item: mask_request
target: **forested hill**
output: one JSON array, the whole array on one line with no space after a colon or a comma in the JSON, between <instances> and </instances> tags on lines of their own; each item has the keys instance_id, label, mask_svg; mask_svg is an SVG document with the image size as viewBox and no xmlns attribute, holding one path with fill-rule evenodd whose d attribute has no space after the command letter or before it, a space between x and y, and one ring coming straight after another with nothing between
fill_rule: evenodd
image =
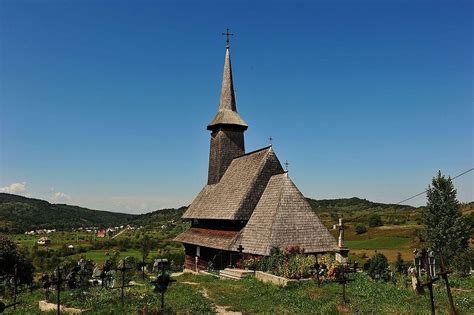
<instances>
[{"instance_id":1,"label":"forested hill","mask_svg":"<svg viewBox=\"0 0 474 315\"><path fill-rule=\"evenodd\" d=\"M146 214L136 215L88 209L82 207L63 204L52 204L46 201L5 193L0 193L0 232L23 232L30 229L47 228L65 229L83 226L106 226L124 224L131 224L137 226L146 226L150 228L157 228L170 223L179 227L182 223L180 219L186 208L157 210ZM318 200L307 198L308 202L317 213L328 216L332 214L341 212L364 213L371 213L375 212L386 213L403 210L419 210L419 208L403 205L377 203L355 197L353 198ZM469 203L462 206L466 214L474 211L474 203Z\"/></svg>"},{"instance_id":2,"label":"forested hill","mask_svg":"<svg viewBox=\"0 0 474 315\"><path fill-rule=\"evenodd\" d=\"M46 201L5 193L0 193L0 232L23 232L30 229L47 228L51 228L62 229L83 226L106 226L127 223L137 216L136 215L119 213L106 211L93 210L77 206L73 206L64 204L52 204Z\"/></svg>"},{"instance_id":3,"label":"forested hill","mask_svg":"<svg viewBox=\"0 0 474 315\"><path fill-rule=\"evenodd\" d=\"M319 212L331 212L337 210L337 211L348 212L366 210L412 210L416 208L408 205L386 204L373 202L365 199L361 199L356 197L351 198L333 199L314 200L316 199L307 198L308 201L313 209Z\"/></svg>"}]
</instances>

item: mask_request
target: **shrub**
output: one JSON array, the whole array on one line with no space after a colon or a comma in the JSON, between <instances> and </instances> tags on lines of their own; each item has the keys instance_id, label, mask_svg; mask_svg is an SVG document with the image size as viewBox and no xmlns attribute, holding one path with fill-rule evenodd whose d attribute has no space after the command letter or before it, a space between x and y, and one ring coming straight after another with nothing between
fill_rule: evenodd
<instances>
[{"instance_id":1,"label":"shrub","mask_svg":"<svg viewBox=\"0 0 474 315\"><path fill-rule=\"evenodd\" d=\"M249 256L244 257L240 264L244 267L253 270L257 270L271 273L278 276L282 276L291 279L309 278L316 264L316 257L313 255L304 255L304 249L297 246L286 247L285 251L281 251L278 247L271 248L270 255L262 258ZM325 260L322 258L321 262Z\"/></svg>"},{"instance_id":2,"label":"shrub","mask_svg":"<svg viewBox=\"0 0 474 315\"><path fill-rule=\"evenodd\" d=\"M373 256L368 264L367 272L372 279L388 281L389 279L389 265L386 256L381 253L378 253Z\"/></svg>"},{"instance_id":3,"label":"shrub","mask_svg":"<svg viewBox=\"0 0 474 315\"><path fill-rule=\"evenodd\" d=\"M396 272L401 273L406 273L406 267L403 259L400 252L398 252L395 264L395 268Z\"/></svg>"},{"instance_id":4,"label":"shrub","mask_svg":"<svg viewBox=\"0 0 474 315\"><path fill-rule=\"evenodd\" d=\"M361 224L358 224L355 228L356 233L358 234L362 234L367 232L367 227L366 229L365 225Z\"/></svg>"},{"instance_id":5,"label":"shrub","mask_svg":"<svg viewBox=\"0 0 474 315\"><path fill-rule=\"evenodd\" d=\"M17 266L18 279L20 284L30 284L33 280L34 268L31 261L27 257L28 253L23 251L18 248L16 244L7 237L0 234L0 277L6 277L10 275L14 274L15 268L14 270L15 263Z\"/></svg>"},{"instance_id":6,"label":"shrub","mask_svg":"<svg viewBox=\"0 0 474 315\"><path fill-rule=\"evenodd\" d=\"M369 217L368 221L369 227L373 227L382 226L383 224L383 222L379 214L373 214Z\"/></svg>"},{"instance_id":7,"label":"shrub","mask_svg":"<svg viewBox=\"0 0 474 315\"><path fill-rule=\"evenodd\" d=\"M474 265L474 249L470 248L466 250L457 255L452 261L452 266L456 273L457 273L463 276L468 275L471 269Z\"/></svg>"}]
</instances>

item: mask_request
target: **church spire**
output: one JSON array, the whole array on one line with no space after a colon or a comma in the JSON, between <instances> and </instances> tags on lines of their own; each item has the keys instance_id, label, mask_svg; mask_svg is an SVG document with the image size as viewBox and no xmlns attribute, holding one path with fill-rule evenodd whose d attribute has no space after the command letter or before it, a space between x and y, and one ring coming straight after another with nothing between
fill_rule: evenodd
<instances>
[{"instance_id":1,"label":"church spire","mask_svg":"<svg viewBox=\"0 0 474 315\"><path fill-rule=\"evenodd\" d=\"M227 35L226 50L220 100L217 114L206 128L211 131L211 137L209 161L208 182L209 185L218 183L234 158L245 154L244 133L248 127L237 111L233 83L231 62L230 57L229 36L234 35L227 32L222 35Z\"/></svg>"},{"instance_id":2,"label":"church spire","mask_svg":"<svg viewBox=\"0 0 474 315\"><path fill-rule=\"evenodd\" d=\"M233 83L231 60L230 59L230 53L229 36L234 34L230 34L228 28L226 33L222 34L227 36L226 47L223 75L218 113L207 127L208 130L215 130L220 125L233 125L242 129L245 130L249 127L237 112L235 95Z\"/></svg>"},{"instance_id":3,"label":"church spire","mask_svg":"<svg viewBox=\"0 0 474 315\"><path fill-rule=\"evenodd\" d=\"M226 52L224 66L223 75L220 98L219 111L224 110L231 110L236 112L236 107L235 94L233 85L232 70L230 56L230 48L228 45L226 48Z\"/></svg>"}]
</instances>

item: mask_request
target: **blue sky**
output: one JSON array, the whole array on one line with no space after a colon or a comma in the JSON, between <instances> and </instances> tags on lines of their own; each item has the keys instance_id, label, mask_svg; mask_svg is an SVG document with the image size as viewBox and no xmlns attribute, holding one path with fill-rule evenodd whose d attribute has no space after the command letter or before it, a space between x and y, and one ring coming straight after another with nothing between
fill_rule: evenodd
<instances>
[{"instance_id":1,"label":"blue sky","mask_svg":"<svg viewBox=\"0 0 474 315\"><path fill-rule=\"evenodd\" d=\"M438 170L453 176L473 166L473 1L290 1L265 2L249 1L2 1L0 5L0 190L100 209L136 213L189 203L206 182L209 136L206 126L217 110L226 40L220 34L228 26L234 34L231 49L238 110L249 125L246 135L246 150L250 151L267 145L269 135L273 137L274 148L281 161L289 160L290 176L306 196L319 199L355 196L381 202L396 202L424 190ZM473 171L455 181L460 201L473 201ZM425 197L417 197L410 204L425 204Z\"/></svg>"}]
</instances>

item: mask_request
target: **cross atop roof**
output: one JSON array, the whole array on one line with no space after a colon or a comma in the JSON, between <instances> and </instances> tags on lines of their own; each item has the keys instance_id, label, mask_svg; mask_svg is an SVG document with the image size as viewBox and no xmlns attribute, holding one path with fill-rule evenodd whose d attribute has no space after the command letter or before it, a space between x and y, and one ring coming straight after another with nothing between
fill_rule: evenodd
<instances>
[{"instance_id":1,"label":"cross atop roof","mask_svg":"<svg viewBox=\"0 0 474 315\"><path fill-rule=\"evenodd\" d=\"M290 164L287 159L284 164L286 169L286 172L288 172L288 167Z\"/></svg>"},{"instance_id":2,"label":"cross atop roof","mask_svg":"<svg viewBox=\"0 0 474 315\"><path fill-rule=\"evenodd\" d=\"M233 33L229 33L229 28L227 28L226 31L226 33L223 33L221 34L226 36L226 47L229 48L230 46L230 36L231 36L235 35Z\"/></svg>"}]
</instances>

